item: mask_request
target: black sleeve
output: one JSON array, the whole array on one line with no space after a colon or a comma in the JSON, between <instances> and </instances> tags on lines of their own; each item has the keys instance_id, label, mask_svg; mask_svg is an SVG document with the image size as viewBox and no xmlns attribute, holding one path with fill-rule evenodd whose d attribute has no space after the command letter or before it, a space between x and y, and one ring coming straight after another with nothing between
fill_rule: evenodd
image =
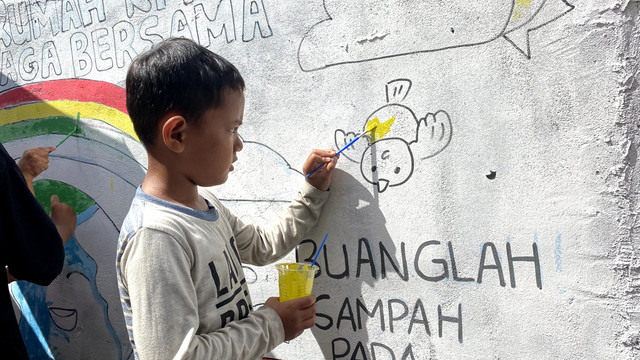
<instances>
[{"instance_id":1,"label":"black sleeve","mask_svg":"<svg viewBox=\"0 0 640 360\"><path fill-rule=\"evenodd\" d=\"M3 265L8 265L11 273L15 278L46 286L61 272L64 260L64 250L61 239L53 222L29 190L19 169L2 145L0 145L0 206L0 228L1 256Z\"/></svg>"}]
</instances>

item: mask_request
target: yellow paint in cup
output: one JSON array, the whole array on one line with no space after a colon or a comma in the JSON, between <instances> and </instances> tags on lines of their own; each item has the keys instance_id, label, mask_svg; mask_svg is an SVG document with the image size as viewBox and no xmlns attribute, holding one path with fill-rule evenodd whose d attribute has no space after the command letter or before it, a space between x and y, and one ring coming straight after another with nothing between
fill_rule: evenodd
<instances>
[{"instance_id":1,"label":"yellow paint in cup","mask_svg":"<svg viewBox=\"0 0 640 360\"><path fill-rule=\"evenodd\" d=\"M320 268L315 264L312 268L310 264L302 263L284 263L276 265L279 276L279 298L280 302L295 299L301 297L310 295L312 291L314 277L316 272Z\"/></svg>"}]
</instances>

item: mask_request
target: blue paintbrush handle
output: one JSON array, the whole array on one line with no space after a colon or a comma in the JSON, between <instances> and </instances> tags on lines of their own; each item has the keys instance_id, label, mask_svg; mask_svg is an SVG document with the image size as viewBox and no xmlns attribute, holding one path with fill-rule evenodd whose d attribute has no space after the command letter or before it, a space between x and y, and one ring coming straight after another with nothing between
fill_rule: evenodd
<instances>
[{"instance_id":1,"label":"blue paintbrush handle","mask_svg":"<svg viewBox=\"0 0 640 360\"><path fill-rule=\"evenodd\" d=\"M359 136L355 138L345 146L337 152L336 153L334 156L336 156L338 155L353 144L356 141L362 136L360 134ZM327 163L323 163L317 167L307 174L305 177L307 177L307 178Z\"/></svg>"},{"instance_id":2,"label":"blue paintbrush handle","mask_svg":"<svg viewBox=\"0 0 640 360\"><path fill-rule=\"evenodd\" d=\"M355 138L344 147L340 150L333 156L335 156L339 155L339 154L349 147L358 140L361 136L360 134L359 136Z\"/></svg>"},{"instance_id":3,"label":"blue paintbrush handle","mask_svg":"<svg viewBox=\"0 0 640 360\"><path fill-rule=\"evenodd\" d=\"M320 246L316 254L310 267L313 267L322 248L328 236L328 233L327 233L324 238L323 241Z\"/></svg>"}]
</instances>

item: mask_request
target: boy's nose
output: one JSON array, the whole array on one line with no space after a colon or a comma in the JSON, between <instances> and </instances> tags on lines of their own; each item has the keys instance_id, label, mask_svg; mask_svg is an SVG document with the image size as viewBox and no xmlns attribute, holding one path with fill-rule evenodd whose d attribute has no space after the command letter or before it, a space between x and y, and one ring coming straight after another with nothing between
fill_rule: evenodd
<instances>
[{"instance_id":1,"label":"boy's nose","mask_svg":"<svg viewBox=\"0 0 640 360\"><path fill-rule=\"evenodd\" d=\"M238 136L236 140L235 147L235 151L241 151L243 148L243 144L242 139Z\"/></svg>"}]
</instances>

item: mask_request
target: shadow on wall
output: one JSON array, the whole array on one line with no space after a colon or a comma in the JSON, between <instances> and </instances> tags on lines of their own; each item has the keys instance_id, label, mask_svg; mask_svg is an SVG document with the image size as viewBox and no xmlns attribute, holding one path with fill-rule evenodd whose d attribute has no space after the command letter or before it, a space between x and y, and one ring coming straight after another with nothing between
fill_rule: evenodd
<instances>
[{"instance_id":1,"label":"shadow on wall","mask_svg":"<svg viewBox=\"0 0 640 360\"><path fill-rule=\"evenodd\" d=\"M370 358L368 324L371 320L367 315L359 319L350 315L358 312L358 306L371 308L378 303L378 299L363 299L363 294L371 294L377 282L388 274L393 278L398 278L390 259L397 266L395 247L386 228L386 221L372 193L377 194L377 186L372 186L371 191L351 174L337 167L333 175L331 195L314 229L295 251L295 259L287 257L277 262L302 261L311 262L326 233L327 241L316 261L320 270L314 282L313 292L317 298L318 308L316 326L291 343L274 350L274 357L287 359L293 356L299 356L303 348L315 350L316 346L309 344L313 335L325 358L334 358L333 354L357 354L354 358ZM243 140L245 145L226 184L215 187L214 192L236 216L256 224L270 224L272 219L286 208L297 191L302 174L288 163L277 151L259 142ZM277 294L277 273L273 264L262 267L244 265L255 307L259 307L269 297ZM384 266L379 259L384 252ZM399 268L399 272L407 274L406 269ZM345 355L341 358L351 358Z\"/></svg>"},{"instance_id":2,"label":"shadow on wall","mask_svg":"<svg viewBox=\"0 0 640 360\"><path fill-rule=\"evenodd\" d=\"M45 146L59 146L50 156L49 168L38 177L34 184L37 199L48 212L50 208L49 197L57 193L61 201L70 205L78 215L75 233L65 246L66 257L62 272L47 288L23 281L14 282L10 288L15 303L21 331L30 356L35 359L52 358L70 359L75 358L128 359L132 356L120 304L115 271L115 250L120 226L136 190L146 171L146 159L142 145L138 142L126 112L124 89L108 83L87 80L70 79L29 84L21 87L14 87L0 93L0 140L12 157L17 161L26 149Z\"/></svg>"},{"instance_id":3,"label":"shadow on wall","mask_svg":"<svg viewBox=\"0 0 640 360\"><path fill-rule=\"evenodd\" d=\"M408 273L405 262L396 258L397 249L386 227L386 220L378 205L378 201L372 194L376 189L368 190L362 183L346 172L336 168L331 186L333 193L326 205L317 227L329 233L329 237L317 261L320 271L314 283L314 293L317 297L318 308L316 326L312 328L312 332L319 344L326 359L343 358L372 359L373 346L385 345L370 343L370 331L384 331L384 320L378 323L382 317L383 306L390 295L374 290L380 281L388 278L408 280ZM320 244L306 239L300 246L297 255L299 261L309 261ZM321 240L321 235L312 237Z\"/></svg>"}]
</instances>

